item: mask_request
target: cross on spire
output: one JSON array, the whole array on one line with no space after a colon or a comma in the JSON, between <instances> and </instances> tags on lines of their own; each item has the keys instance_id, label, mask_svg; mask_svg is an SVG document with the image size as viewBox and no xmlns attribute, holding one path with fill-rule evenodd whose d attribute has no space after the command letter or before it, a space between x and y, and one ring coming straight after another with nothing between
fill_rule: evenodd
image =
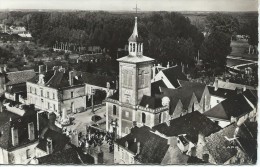
<instances>
[{"instance_id":1,"label":"cross on spire","mask_svg":"<svg viewBox=\"0 0 260 167\"><path fill-rule=\"evenodd\" d=\"M141 9L137 7L137 4L136 2L136 7L134 8L132 8L136 11L136 15L139 9L140 12Z\"/></svg>"}]
</instances>

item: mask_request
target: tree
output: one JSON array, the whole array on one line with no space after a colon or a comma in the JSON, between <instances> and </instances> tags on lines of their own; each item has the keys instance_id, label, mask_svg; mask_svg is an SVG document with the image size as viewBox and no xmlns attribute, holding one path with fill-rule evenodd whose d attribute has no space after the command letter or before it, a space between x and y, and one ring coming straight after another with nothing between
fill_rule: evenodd
<instances>
[{"instance_id":1,"label":"tree","mask_svg":"<svg viewBox=\"0 0 260 167\"><path fill-rule=\"evenodd\" d=\"M202 45L200 50L201 52L201 57L204 62L205 63L209 65L209 68L216 70L219 69L225 69L227 54L228 56L231 52L230 42L231 43L229 36L225 33L216 31L212 33L211 33L207 39L205 39Z\"/></svg>"},{"instance_id":2,"label":"tree","mask_svg":"<svg viewBox=\"0 0 260 167\"><path fill-rule=\"evenodd\" d=\"M214 14L209 14L206 18L206 26L209 30L211 32L218 31L229 34L230 36L234 33L239 31L239 24L238 19L229 14L219 13L212 13Z\"/></svg>"}]
</instances>

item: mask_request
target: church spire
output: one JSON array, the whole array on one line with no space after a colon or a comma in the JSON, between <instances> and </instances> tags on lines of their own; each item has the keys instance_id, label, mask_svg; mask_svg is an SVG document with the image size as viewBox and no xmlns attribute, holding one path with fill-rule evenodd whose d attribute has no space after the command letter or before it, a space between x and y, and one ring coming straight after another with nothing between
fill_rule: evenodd
<instances>
[{"instance_id":1,"label":"church spire","mask_svg":"<svg viewBox=\"0 0 260 167\"><path fill-rule=\"evenodd\" d=\"M130 37L128 40L130 42L136 42L138 37L137 23L137 17L135 17L135 23L132 35Z\"/></svg>"},{"instance_id":2,"label":"church spire","mask_svg":"<svg viewBox=\"0 0 260 167\"><path fill-rule=\"evenodd\" d=\"M142 56L143 52L143 44L141 39L138 35L137 22L137 17L135 17L135 23L132 35L130 36L128 40L129 42L129 55L132 56Z\"/></svg>"}]
</instances>

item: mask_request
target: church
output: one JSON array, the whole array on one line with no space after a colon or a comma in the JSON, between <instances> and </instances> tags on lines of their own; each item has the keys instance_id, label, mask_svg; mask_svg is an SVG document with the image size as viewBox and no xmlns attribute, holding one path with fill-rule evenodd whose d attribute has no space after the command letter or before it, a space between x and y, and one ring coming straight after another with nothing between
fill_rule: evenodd
<instances>
[{"instance_id":1,"label":"church","mask_svg":"<svg viewBox=\"0 0 260 167\"><path fill-rule=\"evenodd\" d=\"M130 133L130 129L135 126L139 127L144 125L149 127L153 127L153 126L163 122L169 118L169 113L168 115L169 107L169 101L168 97L162 98L151 97L152 62L153 64L154 59L147 57L143 55L143 47L142 38L138 35L137 22L137 17L135 17L135 23L132 35L129 37L128 42L129 40L128 49L129 55L118 59L119 63L119 91L112 96L106 99L106 131L114 132L117 136L122 137Z\"/></svg>"}]
</instances>

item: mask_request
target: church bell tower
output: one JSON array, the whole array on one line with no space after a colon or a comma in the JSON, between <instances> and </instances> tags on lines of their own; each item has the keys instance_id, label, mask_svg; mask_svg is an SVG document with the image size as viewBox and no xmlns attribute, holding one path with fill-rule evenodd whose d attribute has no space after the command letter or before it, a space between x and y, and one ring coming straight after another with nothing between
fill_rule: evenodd
<instances>
[{"instance_id":1,"label":"church bell tower","mask_svg":"<svg viewBox=\"0 0 260 167\"><path fill-rule=\"evenodd\" d=\"M135 17L135 23L134 27L133 32L129 39L128 38L129 44L129 53L127 56L117 59L119 62L119 111L118 130L119 136L123 136L129 134L131 127L138 122L140 122L140 112L138 112L138 106L141 100L144 95L151 96L151 73L152 63L154 59L147 57L143 55L143 45L141 37L138 35L137 22L137 17Z\"/></svg>"}]
</instances>

